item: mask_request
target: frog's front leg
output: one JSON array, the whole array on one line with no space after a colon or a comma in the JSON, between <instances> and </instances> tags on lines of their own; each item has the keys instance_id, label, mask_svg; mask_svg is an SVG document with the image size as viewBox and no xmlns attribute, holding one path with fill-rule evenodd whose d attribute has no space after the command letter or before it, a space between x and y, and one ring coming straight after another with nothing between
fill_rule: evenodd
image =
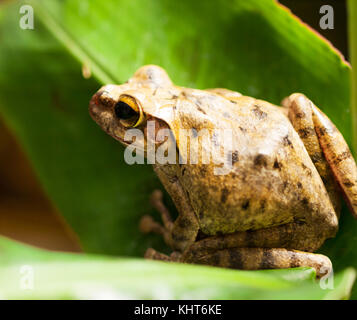
<instances>
[{"instance_id":1,"label":"frog's front leg","mask_svg":"<svg viewBox=\"0 0 357 320\"><path fill-rule=\"evenodd\" d=\"M156 190L151 194L150 201L152 206L160 213L163 225L160 224L153 220L151 216L147 215L142 217L139 227L140 231L144 233L149 233L153 232L161 235L164 239L165 243L171 246L172 238L171 240L171 235L173 227L173 222L170 214L163 202L163 196L161 190Z\"/></svg>"},{"instance_id":2,"label":"frog's front leg","mask_svg":"<svg viewBox=\"0 0 357 320\"><path fill-rule=\"evenodd\" d=\"M169 194L173 200L179 214L178 218L173 222L167 209L162 202L162 195L161 191L155 191L151 199L152 204L161 214L164 226L159 225L158 223L154 222L152 218L147 216L143 217L140 223L140 229L144 232L155 232L163 235L165 242L175 251L182 252L190 245L195 242L199 228L198 222L194 212L190 204L187 194L182 188L177 178L172 172L168 172L169 168L166 166L155 165L154 169ZM145 256L149 258L158 258L159 254L153 254L153 249L150 249ZM177 260L177 252L170 257L170 261Z\"/></svg>"},{"instance_id":3,"label":"frog's front leg","mask_svg":"<svg viewBox=\"0 0 357 320\"><path fill-rule=\"evenodd\" d=\"M337 200L338 200L337 190L333 177L339 185L350 209L353 215L357 218L357 168L356 163L343 136L327 116L320 110L307 98L301 94L294 94L284 100L283 105L289 108L289 117L295 129L304 143L307 150L322 178L332 201L333 205L339 207ZM325 164L328 163L328 168Z\"/></svg>"}]
</instances>

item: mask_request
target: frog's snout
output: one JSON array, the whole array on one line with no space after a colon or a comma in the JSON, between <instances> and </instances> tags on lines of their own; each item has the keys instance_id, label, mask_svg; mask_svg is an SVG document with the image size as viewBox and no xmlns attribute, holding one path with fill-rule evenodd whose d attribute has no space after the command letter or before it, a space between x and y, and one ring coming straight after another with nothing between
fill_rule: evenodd
<instances>
[{"instance_id":1,"label":"frog's snout","mask_svg":"<svg viewBox=\"0 0 357 320\"><path fill-rule=\"evenodd\" d=\"M103 98L102 96L104 92L102 91L97 91L99 92L95 93L90 101L89 106L89 113L91 117L97 124L103 128L107 126L111 117L110 110L106 104L104 103Z\"/></svg>"},{"instance_id":2,"label":"frog's snout","mask_svg":"<svg viewBox=\"0 0 357 320\"><path fill-rule=\"evenodd\" d=\"M92 118L96 121L101 111L100 110L101 107L100 106L98 102L99 100L99 95L102 94L98 92L94 94L90 101L89 106L89 113Z\"/></svg>"}]
</instances>

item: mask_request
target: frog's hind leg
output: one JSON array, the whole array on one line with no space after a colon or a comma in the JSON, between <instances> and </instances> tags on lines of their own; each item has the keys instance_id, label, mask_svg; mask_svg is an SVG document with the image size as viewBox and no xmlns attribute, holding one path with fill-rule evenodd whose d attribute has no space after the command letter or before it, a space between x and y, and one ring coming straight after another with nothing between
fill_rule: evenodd
<instances>
[{"instance_id":1,"label":"frog's hind leg","mask_svg":"<svg viewBox=\"0 0 357 320\"><path fill-rule=\"evenodd\" d=\"M195 242L190 247L186 249L179 261L190 263L204 264L248 270L275 268L306 267L314 267L319 273L323 273L323 270L318 270L322 261L325 270L331 269L331 263L327 257L310 253L316 251L322 245L326 238L326 232L321 226L309 223L294 222L286 224L262 229L245 231L222 235L210 236Z\"/></svg>"},{"instance_id":2,"label":"frog's hind leg","mask_svg":"<svg viewBox=\"0 0 357 320\"><path fill-rule=\"evenodd\" d=\"M292 111L288 113L294 117L292 121L293 125L297 123L297 120L302 119L309 117L308 121L310 125L307 129L298 129L298 134L305 139L304 143L309 139L314 139L318 138L319 145L323 153L323 157L317 154L315 165L323 179L326 180L326 176L320 173L318 163L327 162L332 172L332 175L340 186L347 203L353 215L357 218L357 168L356 163L345 140L340 132L325 114L320 110L307 98L301 94L294 94L283 101ZM333 203L335 195L332 195L333 187L332 183L324 181ZM301 112L294 112L294 108L300 109ZM311 158L314 160L314 156L310 154ZM313 124L311 127L311 119Z\"/></svg>"},{"instance_id":3,"label":"frog's hind leg","mask_svg":"<svg viewBox=\"0 0 357 320\"><path fill-rule=\"evenodd\" d=\"M285 99L282 104L288 109L288 117L295 130L299 135L311 159L319 173L323 181L337 215L339 215L341 208L341 202L337 184L333 176L333 174L327 161L324 156L317 133L316 134L313 118L312 103L303 94L293 94Z\"/></svg>"},{"instance_id":4,"label":"frog's hind leg","mask_svg":"<svg viewBox=\"0 0 357 320\"><path fill-rule=\"evenodd\" d=\"M246 270L272 269L276 269L300 267L311 267L315 269L318 277L328 274L332 271L332 265L330 261L327 257L322 255L280 248L228 248L230 249L219 250L203 255L194 258L191 263Z\"/></svg>"}]
</instances>

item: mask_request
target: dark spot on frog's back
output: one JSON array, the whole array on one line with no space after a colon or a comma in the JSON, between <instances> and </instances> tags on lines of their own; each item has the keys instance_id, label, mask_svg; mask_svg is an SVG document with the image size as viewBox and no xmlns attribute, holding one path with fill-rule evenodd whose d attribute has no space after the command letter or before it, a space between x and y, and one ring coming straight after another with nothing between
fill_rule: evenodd
<instances>
[{"instance_id":1,"label":"dark spot on frog's back","mask_svg":"<svg viewBox=\"0 0 357 320\"><path fill-rule=\"evenodd\" d=\"M178 181L178 177L175 175L176 176L169 177L169 182L172 183L176 183Z\"/></svg>"},{"instance_id":2,"label":"dark spot on frog's back","mask_svg":"<svg viewBox=\"0 0 357 320\"><path fill-rule=\"evenodd\" d=\"M313 163L317 163L323 161L323 157L324 158L322 153L320 152L315 152L315 153L310 156L310 157L313 162Z\"/></svg>"},{"instance_id":3,"label":"dark spot on frog's back","mask_svg":"<svg viewBox=\"0 0 357 320\"><path fill-rule=\"evenodd\" d=\"M198 99L194 99L194 103L197 109L197 110L206 115L206 113L204 109L202 109L201 105L202 105L201 101Z\"/></svg>"},{"instance_id":4,"label":"dark spot on frog's back","mask_svg":"<svg viewBox=\"0 0 357 320\"><path fill-rule=\"evenodd\" d=\"M221 192L221 202L224 203L226 202L229 194L229 190L227 188L223 188Z\"/></svg>"},{"instance_id":5,"label":"dark spot on frog's back","mask_svg":"<svg viewBox=\"0 0 357 320\"><path fill-rule=\"evenodd\" d=\"M308 198L304 197L301 201L301 203L305 209L306 208L309 206L309 202Z\"/></svg>"},{"instance_id":6,"label":"dark spot on frog's back","mask_svg":"<svg viewBox=\"0 0 357 320\"><path fill-rule=\"evenodd\" d=\"M232 154L232 163L233 165L239 161L239 155L238 151L234 151Z\"/></svg>"},{"instance_id":7,"label":"dark spot on frog's back","mask_svg":"<svg viewBox=\"0 0 357 320\"><path fill-rule=\"evenodd\" d=\"M347 159L352 158L352 155L350 151L348 150L344 152L339 155L338 155L334 161L335 164L338 164L343 161Z\"/></svg>"},{"instance_id":8,"label":"dark spot on frog's back","mask_svg":"<svg viewBox=\"0 0 357 320\"><path fill-rule=\"evenodd\" d=\"M308 127L300 129L298 131L299 136L303 139L308 137L314 134L315 134L315 129L311 127Z\"/></svg>"},{"instance_id":9,"label":"dark spot on frog's back","mask_svg":"<svg viewBox=\"0 0 357 320\"><path fill-rule=\"evenodd\" d=\"M245 200L242 205L242 209L245 210L247 210L248 209L250 204L250 200Z\"/></svg>"},{"instance_id":10,"label":"dark spot on frog's back","mask_svg":"<svg viewBox=\"0 0 357 320\"><path fill-rule=\"evenodd\" d=\"M200 106L199 106L197 106L197 110L206 115L205 109L204 111Z\"/></svg>"},{"instance_id":11,"label":"dark spot on frog's back","mask_svg":"<svg viewBox=\"0 0 357 320\"><path fill-rule=\"evenodd\" d=\"M202 176L203 174L203 176L207 174L207 166L205 165L200 166L199 169Z\"/></svg>"},{"instance_id":12,"label":"dark spot on frog's back","mask_svg":"<svg viewBox=\"0 0 357 320\"><path fill-rule=\"evenodd\" d=\"M260 209L263 213L265 210L266 204L266 200L265 199L261 199L263 200L260 200Z\"/></svg>"},{"instance_id":13,"label":"dark spot on frog's back","mask_svg":"<svg viewBox=\"0 0 357 320\"><path fill-rule=\"evenodd\" d=\"M255 105L253 110L252 110L254 114L258 119L262 120L266 118L267 118L267 113L261 110L261 107L257 105Z\"/></svg>"},{"instance_id":14,"label":"dark spot on frog's back","mask_svg":"<svg viewBox=\"0 0 357 320\"><path fill-rule=\"evenodd\" d=\"M275 159L273 167L275 168L273 169L277 169L281 170L282 164L280 163L279 162L277 159Z\"/></svg>"},{"instance_id":15,"label":"dark spot on frog's back","mask_svg":"<svg viewBox=\"0 0 357 320\"><path fill-rule=\"evenodd\" d=\"M286 135L283 139L283 145L286 146L291 146L292 148L292 142L290 140L288 135Z\"/></svg>"},{"instance_id":16,"label":"dark spot on frog's back","mask_svg":"<svg viewBox=\"0 0 357 320\"><path fill-rule=\"evenodd\" d=\"M259 155L255 156L254 161L254 166L259 167L266 167L267 165L267 158L266 156L262 154L257 154Z\"/></svg>"},{"instance_id":17,"label":"dark spot on frog's back","mask_svg":"<svg viewBox=\"0 0 357 320\"><path fill-rule=\"evenodd\" d=\"M306 172L308 176L312 176L312 172L310 168L303 163L301 165L302 167Z\"/></svg>"},{"instance_id":18,"label":"dark spot on frog's back","mask_svg":"<svg viewBox=\"0 0 357 320\"><path fill-rule=\"evenodd\" d=\"M342 184L348 188L350 188L354 186L356 184L349 180L345 180L341 183L344 183Z\"/></svg>"},{"instance_id":19,"label":"dark spot on frog's back","mask_svg":"<svg viewBox=\"0 0 357 320\"><path fill-rule=\"evenodd\" d=\"M317 133L321 136L323 136L327 133L327 129L324 127L316 127L316 129Z\"/></svg>"},{"instance_id":20,"label":"dark spot on frog's back","mask_svg":"<svg viewBox=\"0 0 357 320\"><path fill-rule=\"evenodd\" d=\"M199 211L198 215L200 220L203 220L204 216L204 212L203 211Z\"/></svg>"},{"instance_id":21,"label":"dark spot on frog's back","mask_svg":"<svg viewBox=\"0 0 357 320\"><path fill-rule=\"evenodd\" d=\"M306 117L306 114L305 113L301 111L302 112L298 112L295 114L296 118L302 119Z\"/></svg>"},{"instance_id":22,"label":"dark spot on frog's back","mask_svg":"<svg viewBox=\"0 0 357 320\"><path fill-rule=\"evenodd\" d=\"M283 193L284 193L288 186L289 185L287 181L284 181L279 188L280 192Z\"/></svg>"}]
</instances>

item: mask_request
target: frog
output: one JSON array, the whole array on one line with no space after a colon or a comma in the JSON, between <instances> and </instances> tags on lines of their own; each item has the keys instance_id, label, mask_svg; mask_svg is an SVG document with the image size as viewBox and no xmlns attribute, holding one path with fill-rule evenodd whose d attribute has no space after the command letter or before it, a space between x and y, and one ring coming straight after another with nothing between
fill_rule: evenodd
<instances>
[{"instance_id":1,"label":"frog","mask_svg":"<svg viewBox=\"0 0 357 320\"><path fill-rule=\"evenodd\" d=\"M178 86L174 84L164 69L155 65L145 65L138 69L126 83L104 85L92 97L89 104L89 115L103 130L126 147L131 147L134 142L125 136L131 130L138 130L141 134L135 138L136 145L141 147L142 154L147 157L149 143L153 143L156 150L165 144L173 146L176 159L210 148L213 161L206 163L199 161L195 163L176 161L152 164L154 170L177 210L178 216L174 220L163 200L163 191L157 190L153 191L150 201L161 215L162 224L156 221L149 215L144 215L138 225L142 232L160 234L172 251L170 255L148 248L144 256L149 259L246 270L277 269L308 267L315 269L319 278L332 271L332 263L327 256L315 253L327 239L335 237L338 227L342 195L353 215L357 219L357 167L349 147L343 136L330 119L311 100L301 93L293 93L277 105L224 88L202 90ZM212 136L200 147L190 145L189 149L182 147L180 132L183 129L191 133L190 139L202 139L197 133L204 129L211 133L215 130L229 130L231 136L229 149L231 168L224 174L216 174L217 163L225 163L221 147L228 144L227 140ZM161 129L168 129L172 138L160 139L156 137ZM147 123L153 122L154 134L148 134Z\"/></svg>"}]
</instances>

